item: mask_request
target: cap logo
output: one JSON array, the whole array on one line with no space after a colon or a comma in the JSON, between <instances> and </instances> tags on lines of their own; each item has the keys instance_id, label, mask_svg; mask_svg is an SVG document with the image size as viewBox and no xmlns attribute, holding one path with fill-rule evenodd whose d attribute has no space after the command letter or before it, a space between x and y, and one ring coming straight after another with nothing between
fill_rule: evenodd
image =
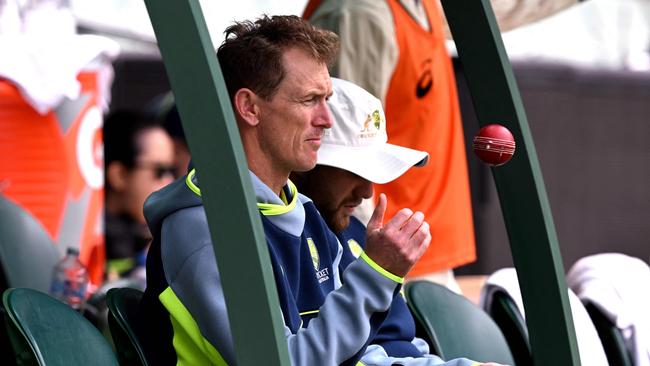
<instances>
[{"instance_id":1,"label":"cap logo","mask_svg":"<svg viewBox=\"0 0 650 366\"><path fill-rule=\"evenodd\" d=\"M381 126L382 119L379 110L375 110L370 114L368 114L364 122L363 127L359 136L361 138L371 138L376 136L378 131L380 130Z\"/></svg>"}]
</instances>

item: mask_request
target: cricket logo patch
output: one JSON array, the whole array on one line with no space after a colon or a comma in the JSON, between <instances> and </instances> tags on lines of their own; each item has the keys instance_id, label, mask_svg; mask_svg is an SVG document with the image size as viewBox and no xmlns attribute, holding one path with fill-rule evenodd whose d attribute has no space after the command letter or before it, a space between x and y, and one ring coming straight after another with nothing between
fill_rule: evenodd
<instances>
[{"instance_id":1,"label":"cricket logo patch","mask_svg":"<svg viewBox=\"0 0 650 366\"><path fill-rule=\"evenodd\" d=\"M352 254L355 258L359 257L363 251L363 250L357 241L353 239L349 239L347 242L349 248Z\"/></svg>"},{"instance_id":2,"label":"cricket logo patch","mask_svg":"<svg viewBox=\"0 0 650 366\"><path fill-rule=\"evenodd\" d=\"M318 280L319 284L325 281L329 280L329 268L320 269L320 257L318 251L314 242L312 238L307 238L307 242L309 249L317 280Z\"/></svg>"},{"instance_id":3,"label":"cricket logo patch","mask_svg":"<svg viewBox=\"0 0 650 366\"><path fill-rule=\"evenodd\" d=\"M318 251L312 238L307 238L307 242L311 256L312 262L316 271L318 271L320 266L320 259Z\"/></svg>"}]
</instances>

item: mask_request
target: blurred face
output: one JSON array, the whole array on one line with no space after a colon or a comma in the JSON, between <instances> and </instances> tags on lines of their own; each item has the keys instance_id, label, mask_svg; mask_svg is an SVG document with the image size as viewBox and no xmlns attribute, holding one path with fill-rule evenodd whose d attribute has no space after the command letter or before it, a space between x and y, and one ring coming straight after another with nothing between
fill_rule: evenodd
<instances>
[{"instance_id":1,"label":"blurred face","mask_svg":"<svg viewBox=\"0 0 650 366\"><path fill-rule=\"evenodd\" d=\"M373 187L371 182L353 173L342 169L326 166L319 165L311 171L301 174L298 180L298 191L304 194L311 198L328 225L335 233L347 228L350 218L354 209L361 203L364 198L370 198L373 193Z\"/></svg>"},{"instance_id":2,"label":"blurred face","mask_svg":"<svg viewBox=\"0 0 650 366\"><path fill-rule=\"evenodd\" d=\"M123 192L124 200L124 208L131 217L142 223L145 223L143 212L143 208L144 202L148 195L173 181L175 168L173 142L166 132L161 128L151 128L140 133L138 140L141 151L140 155L136 158L135 166L126 173L126 184Z\"/></svg>"},{"instance_id":3,"label":"blurred face","mask_svg":"<svg viewBox=\"0 0 650 366\"><path fill-rule=\"evenodd\" d=\"M305 171L315 167L317 155L324 129L332 127L332 119L326 101L332 93L331 81L326 65L318 62L305 52L295 47L286 51L283 56L283 64L287 75L270 101L260 100L259 105L259 113L258 138L262 153L276 172L288 176L291 171Z\"/></svg>"},{"instance_id":4,"label":"blurred face","mask_svg":"<svg viewBox=\"0 0 650 366\"><path fill-rule=\"evenodd\" d=\"M188 171L188 166L191 160L191 157L188 145L187 144L184 139L176 138L178 139L173 139L174 147L174 163L176 166L176 170L175 177L179 177L186 174Z\"/></svg>"}]
</instances>

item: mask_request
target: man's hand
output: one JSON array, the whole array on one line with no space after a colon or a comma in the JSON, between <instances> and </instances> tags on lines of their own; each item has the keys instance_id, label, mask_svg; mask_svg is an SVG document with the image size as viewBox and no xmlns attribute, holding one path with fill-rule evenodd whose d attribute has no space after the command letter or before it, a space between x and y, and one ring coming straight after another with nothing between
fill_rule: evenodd
<instances>
[{"instance_id":1,"label":"man's hand","mask_svg":"<svg viewBox=\"0 0 650 366\"><path fill-rule=\"evenodd\" d=\"M379 202L374 211L367 227L365 252L369 257L385 270L397 276L402 277L406 275L429 246L431 239L428 223L424 219L423 213L419 212L414 213L409 209L402 209L384 225L383 221L387 203L386 195L382 193L379 198Z\"/></svg>"}]
</instances>

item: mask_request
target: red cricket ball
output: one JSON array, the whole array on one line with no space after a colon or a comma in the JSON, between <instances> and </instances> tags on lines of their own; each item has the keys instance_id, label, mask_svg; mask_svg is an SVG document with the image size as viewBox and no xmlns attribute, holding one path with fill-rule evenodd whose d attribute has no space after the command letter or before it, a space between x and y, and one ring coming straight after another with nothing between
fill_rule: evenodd
<instances>
[{"instance_id":1,"label":"red cricket ball","mask_svg":"<svg viewBox=\"0 0 650 366\"><path fill-rule=\"evenodd\" d=\"M494 166L498 166L504 164L510 160L515 152L515 141L511 132L504 126L497 124L489 124L480 129L474 138L473 145L474 152L480 160L489 165Z\"/></svg>"}]
</instances>

